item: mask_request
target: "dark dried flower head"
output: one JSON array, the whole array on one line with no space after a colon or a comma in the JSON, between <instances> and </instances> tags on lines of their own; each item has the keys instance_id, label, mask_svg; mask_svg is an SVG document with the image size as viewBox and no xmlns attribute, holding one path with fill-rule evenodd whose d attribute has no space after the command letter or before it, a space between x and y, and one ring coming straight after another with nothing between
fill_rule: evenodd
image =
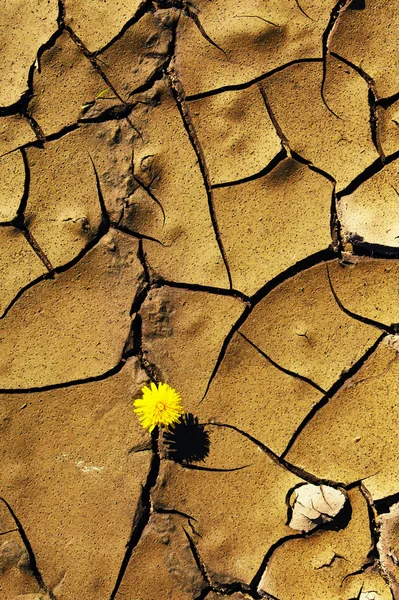
<instances>
[{"instance_id":1,"label":"dark dried flower head","mask_svg":"<svg viewBox=\"0 0 399 600\"><path fill-rule=\"evenodd\" d=\"M181 417L180 421L164 433L164 440L167 451L168 458L179 463L187 463L203 461L209 454L210 442L208 433L205 429L204 425L199 424L197 417L190 413L186 413Z\"/></svg>"}]
</instances>

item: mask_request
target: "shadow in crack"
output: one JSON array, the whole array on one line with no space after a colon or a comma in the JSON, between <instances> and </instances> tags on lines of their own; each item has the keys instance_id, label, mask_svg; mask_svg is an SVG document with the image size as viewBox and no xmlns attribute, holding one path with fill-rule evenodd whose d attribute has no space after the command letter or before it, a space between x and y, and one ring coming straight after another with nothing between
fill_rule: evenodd
<instances>
[{"instance_id":1,"label":"shadow in crack","mask_svg":"<svg viewBox=\"0 0 399 600\"><path fill-rule=\"evenodd\" d=\"M186 413L176 425L168 431L164 433L164 441L168 458L176 462L183 464L189 464L193 462L197 462L204 461L209 454L210 444L209 434L205 429L204 425L199 424L197 417L190 413Z\"/></svg>"}]
</instances>

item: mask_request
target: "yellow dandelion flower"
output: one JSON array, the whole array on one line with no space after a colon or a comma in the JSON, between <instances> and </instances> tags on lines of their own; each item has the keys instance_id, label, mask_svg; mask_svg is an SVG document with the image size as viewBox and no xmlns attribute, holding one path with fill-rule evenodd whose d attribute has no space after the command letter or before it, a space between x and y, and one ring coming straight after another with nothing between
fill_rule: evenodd
<instances>
[{"instance_id":1,"label":"yellow dandelion flower","mask_svg":"<svg viewBox=\"0 0 399 600\"><path fill-rule=\"evenodd\" d=\"M141 389L143 393L142 398L134 400L134 411L139 415L139 419L142 426L151 432L158 425L162 425L168 428L168 426L178 422L184 413L181 403L181 396L177 391L165 383L161 383L157 386L152 381L150 388L146 386Z\"/></svg>"}]
</instances>

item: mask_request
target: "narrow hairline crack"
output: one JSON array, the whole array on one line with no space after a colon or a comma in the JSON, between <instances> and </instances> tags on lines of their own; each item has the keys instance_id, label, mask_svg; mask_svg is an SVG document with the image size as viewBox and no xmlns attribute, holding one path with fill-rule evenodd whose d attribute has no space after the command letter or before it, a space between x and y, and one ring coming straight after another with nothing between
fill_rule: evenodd
<instances>
[{"instance_id":1,"label":"narrow hairline crack","mask_svg":"<svg viewBox=\"0 0 399 600\"><path fill-rule=\"evenodd\" d=\"M285 459L295 443L297 439L302 432L322 408L327 405L332 398L341 390L345 383L356 374L373 354L387 335L384 331L378 338L348 370L336 380L321 400L315 404L299 425L292 436L280 458Z\"/></svg>"},{"instance_id":2,"label":"narrow hairline crack","mask_svg":"<svg viewBox=\"0 0 399 600\"><path fill-rule=\"evenodd\" d=\"M205 189L207 195L209 212L217 244L223 261L231 290L233 287L231 274L215 213L211 183L204 155L193 124L188 107L185 102L185 95L181 84L173 68L169 68L168 73L168 78L171 91L192 147L197 157L199 166L203 180Z\"/></svg>"},{"instance_id":3,"label":"narrow hairline crack","mask_svg":"<svg viewBox=\"0 0 399 600\"><path fill-rule=\"evenodd\" d=\"M203 396L200 402L203 402L219 369L231 340L233 336L238 330L251 313L255 306L276 288L287 281L302 272L317 265L337 258L339 254L329 247L328 249L321 251L307 257L291 266L270 280L249 299L249 304L231 328L224 340L213 370L209 379Z\"/></svg>"},{"instance_id":4,"label":"narrow hairline crack","mask_svg":"<svg viewBox=\"0 0 399 600\"><path fill-rule=\"evenodd\" d=\"M320 56L315 58L308 58L296 59L279 66L248 81L238 84L225 85L218 88L195 94L187 95L185 99L188 102L197 100L229 91L237 91L246 89L283 70L297 64L309 62L322 62L323 60Z\"/></svg>"},{"instance_id":5,"label":"narrow hairline crack","mask_svg":"<svg viewBox=\"0 0 399 600\"><path fill-rule=\"evenodd\" d=\"M14 521L27 552L29 559L29 565L33 576L36 580L40 588L44 593L48 594L51 600L56 600L56 599L52 591L47 587L45 583L42 575L38 568L34 552L24 528L21 522L15 513L11 506L4 497L0 497L0 501L5 505Z\"/></svg>"},{"instance_id":6,"label":"narrow hairline crack","mask_svg":"<svg viewBox=\"0 0 399 600\"><path fill-rule=\"evenodd\" d=\"M264 358L274 367L287 375L300 380L316 389L318 391L324 394L327 392L315 382L309 378L300 374L285 368L276 362L248 338L245 334L238 330L237 333L252 347Z\"/></svg>"}]
</instances>

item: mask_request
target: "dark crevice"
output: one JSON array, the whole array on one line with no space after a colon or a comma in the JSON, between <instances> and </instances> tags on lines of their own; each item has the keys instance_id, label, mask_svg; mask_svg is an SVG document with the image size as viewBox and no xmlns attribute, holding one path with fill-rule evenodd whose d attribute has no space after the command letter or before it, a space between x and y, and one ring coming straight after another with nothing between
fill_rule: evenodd
<instances>
[{"instance_id":1,"label":"dark crevice","mask_svg":"<svg viewBox=\"0 0 399 600\"><path fill-rule=\"evenodd\" d=\"M197 157L199 166L203 179L208 201L209 212L216 239L225 266L231 290L233 288L231 275L220 232L215 213L211 183L203 152L196 134L191 118L188 107L184 101L184 92L180 82L173 70L169 70L169 77L170 87L180 114L184 126L193 149Z\"/></svg>"},{"instance_id":2,"label":"dark crevice","mask_svg":"<svg viewBox=\"0 0 399 600\"><path fill-rule=\"evenodd\" d=\"M160 458L158 450L158 427L151 433L152 445L152 457L149 471L146 482L142 489L140 497L138 501L133 521L131 534L126 546L126 551L112 592L110 596L110 600L114 600L117 594L129 563L134 549L140 541L143 532L149 521L151 513L151 491L155 485L157 480L160 468Z\"/></svg>"},{"instance_id":3,"label":"dark crevice","mask_svg":"<svg viewBox=\"0 0 399 600\"><path fill-rule=\"evenodd\" d=\"M154 86L156 82L161 80L164 76L168 68L173 56L172 54L169 54L163 63L154 69L152 72L147 78L145 82L141 84L130 92L129 93L129 98L131 98L138 94L140 94L148 91ZM172 36L171 46L173 43L173 34Z\"/></svg>"},{"instance_id":4,"label":"dark crevice","mask_svg":"<svg viewBox=\"0 0 399 600\"><path fill-rule=\"evenodd\" d=\"M278 136L282 144L283 148L287 150L291 153L291 150L289 142L287 138L283 132L281 126L280 126L276 117L272 109L268 99L265 87L262 83L258 83L258 88L261 94L266 110Z\"/></svg>"},{"instance_id":5,"label":"dark crevice","mask_svg":"<svg viewBox=\"0 0 399 600\"><path fill-rule=\"evenodd\" d=\"M396 326L389 326L381 323L372 319L357 314L344 307L337 295L332 284L329 269L327 264L327 275L329 283L330 288L333 296L338 306L343 313L352 318L366 325L372 326L386 333L396 334L397 330Z\"/></svg>"},{"instance_id":6,"label":"dark crevice","mask_svg":"<svg viewBox=\"0 0 399 600\"><path fill-rule=\"evenodd\" d=\"M55 141L60 139L66 135L80 128L80 126L79 122L76 122L66 126L62 127L59 131L46 135L43 141L46 142L50 142Z\"/></svg>"},{"instance_id":7,"label":"dark crevice","mask_svg":"<svg viewBox=\"0 0 399 600\"><path fill-rule=\"evenodd\" d=\"M316 173L317 173L325 178L329 181L335 186L336 184L336 180L332 175L320 168L315 165L309 160L303 157L295 151L291 150L291 155L293 159L302 164L307 165L309 169Z\"/></svg>"},{"instance_id":8,"label":"dark crevice","mask_svg":"<svg viewBox=\"0 0 399 600\"><path fill-rule=\"evenodd\" d=\"M37 61L40 65L40 59L44 52L52 47L62 32L58 28L43 45L41 45L37 51L35 60L30 66L26 83L26 89L22 94L18 101L17 101L11 105L0 107L0 117L19 114L26 117L27 108L30 101L34 94L33 85L33 79Z\"/></svg>"},{"instance_id":9,"label":"dark crevice","mask_svg":"<svg viewBox=\"0 0 399 600\"><path fill-rule=\"evenodd\" d=\"M386 333L382 333L379 337L356 362L334 383L323 398L315 404L297 428L283 453L280 455L284 459L289 452L299 436L305 428L314 417L344 385L349 380L359 371L370 357L375 351L385 337Z\"/></svg>"},{"instance_id":10,"label":"dark crevice","mask_svg":"<svg viewBox=\"0 0 399 600\"><path fill-rule=\"evenodd\" d=\"M65 264L54 268L53 273L58 274L62 273L70 269L80 262L84 258L88 252L94 248L104 236L108 233L109 229L100 225L98 229L97 233L86 245L75 257Z\"/></svg>"},{"instance_id":11,"label":"dark crevice","mask_svg":"<svg viewBox=\"0 0 399 600\"><path fill-rule=\"evenodd\" d=\"M327 262L337 258L337 253L330 247L326 249L315 253L299 261L280 273L278 275L268 282L253 295L250 300L252 309L254 307L272 291L278 286L288 280L294 277L300 273L319 264Z\"/></svg>"},{"instance_id":12,"label":"dark crevice","mask_svg":"<svg viewBox=\"0 0 399 600\"><path fill-rule=\"evenodd\" d=\"M102 217L102 221L101 225L103 228L108 230L110 226L110 219L107 211L106 206L101 188L99 177L95 164L90 154L89 153L89 158L91 162L94 172L96 183L98 198L101 210Z\"/></svg>"},{"instance_id":13,"label":"dark crevice","mask_svg":"<svg viewBox=\"0 0 399 600\"><path fill-rule=\"evenodd\" d=\"M228 597L238 593L242 594L249 597L254 600L279 600L270 595L260 595L255 589L251 589L248 585L240 581L237 581L229 583L223 584L218 584L214 586L214 590L219 594Z\"/></svg>"},{"instance_id":14,"label":"dark crevice","mask_svg":"<svg viewBox=\"0 0 399 600\"><path fill-rule=\"evenodd\" d=\"M127 103L125 104L121 104L115 105L105 109L98 115L92 117L88 116L83 116L79 118L79 122L91 124L92 123L101 123L110 121L115 120L120 120L125 119L129 116L136 105L136 103L131 104Z\"/></svg>"},{"instance_id":15,"label":"dark crevice","mask_svg":"<svg viewBox=\"0 0 399 600\"><path fill-rule=\"evenodd\" d=\"M56 600L54 595L51 590L49 590L45 584L42 576L38 568L33 550L23 526L8 502L1 496L0 499L4 504L8 510L11 516L15 522L17 528L27 552L29 559L29 567L33 575L42 591L48 594L49 598L52 600Z\"/></svg>"},{"instance_id":16,"label":"dark crevice","mask_svg":"<svg viewBox=\"0 0 399 600\"><path fill-rule=\"evenodd\" d=\"M332 240L333 248L339 255L341 257L344 250L344 246L342 232L342 227L338 216L337 205L336 190L336 186L334 182L332 193L330 213L330 231Z\"/></svg>"},{"instance_id":17,"label":"dark crevice","mask_svg":"<svg viewBox=\"0 0 399 600\"><path fill-rule=\"evenodd\" d=\"M27 388L0 388L0 394L29 394L37 392L44 392L58 389L71 387L96 382L102 381L117 374L122 370L126 363L127 358L122 357L118 364L101 374L80 379L40 386L35 386Z\"/></svg>"},{"instance_id":18,"label":"dark crevice","mask_svg":"<svg viewBox=\"0 0 399 600\"><path fill-rule=\"evenodd\" d=\"M343 189L337 193L337 199L339 200L345 196L350 195L360 187L364 183L383 169L387 165L399 158L399 151L397 151L390 155L386 156L384 162L382 161L380 157L368 166L357 176Z\"/></svg>"},{"instance_id":19,"label":"dark crevice","mask_svg":"<svg viewBox=\"0 0 399 600\"><path fill-rule=\"evenodd\" d=\"M338 531L346 527L352 518L352 509L348 499L347 499L344 507L339 514L334 517L332 522L327 523L323 523L308 532L304 532L288 535L281 538L270 547L267 551L259 569L251 582L250 587L253 589L257 590L260 584L263 575L275 551L292 540L301 539L305 540L310 538L319 531L324 530ZM330 564L322 565L327 567L331 565L336 558L344 558L336 553Z\"/></svg>"},{"instance_id":20,"label":"dark crevice","mask_svg":"<svg viewBox=\"0 0 399 600\"><path fill-rule=\"evenodd\" d=\"M29 230L25 223L24 212L26 208L29 196L30 186L30 169L28 160L25 149L21 148L20 151L23 159L25 174L24 185L24 189L19 207L18 206L16 218L10 223L21 232L35 253L49 272L53 272L53 267L49 259L41 248L39 244Z\"/></svg>"},{"instance_id":21,"label":"dark crevice","mask_svg":"<svg viewBox=\"0 0 399 600\"><path fill-rule=\"evenodd\" d=\"M194 470L204 471L211 472L233 472L242 470L250 467L254 465L251 464L245 465L239 467L231 468L216 468L201 466L200 465L188 464L186 463L181 465L183 469Z\"/></svg>"},{"instance_id":22,"label":"dark crevice","mask_svg":"<svg viewBox=\"0 0 399 600\"><path fill-rule=\"evenodd\" d=\"M24 236L27 241L46 268L50 273L54 272L54 269L49 259L44 252L29 230L25 225L26 224L21 224L18 228Z\"/></svg>"},{"instance_id":23,"label":"dark crevice","mask_svg":"<svg viewBox=\"0 0 399 600\"><path fill-rule=\"evenodd\" d=\"M231 424L213 422L211 423L207 423L207 426L224 427L235 431L250 441L258 447L275 463L300 478L305 482L320 486L320 485L324 485L335 488L340 488L347 489L344 483L321 478L298 467L289 462L280 456L259 440L245 431Z\"/></svg>"},{"instance_id":24,"label":"dark crevice","mask_svg":"<svg viewBox=\"0 0 399 600\"><path fill-rule=\"evenodd\" d=\"M323 66L323 73L321 85L321 97L326 107L333 115L339 119L341 119L329 106L325 98L324 90L327 74L327 64L328 56L330 52L329 47L329 40L341 15L347 8L351 1L352 0L338 0L331 13L329 22L324 32L322 37L323 59L322 58Z\"/></svg>"},{"instance_id":25,"label":"dark crevice","mask_svg":"<svg viewBox=\"0 0 399 600\"><path fill-rule=\"evenodd\" d=\"M187 539L189 544L189 546L198 569L199 570L204 581L210 588L211 585L205 566L201 558L194 542L190 535L183 526L182 528Z\"/></svg>"},{"instance_id":26,"label":"dark crevice","mask_svg":"<svg viewBox=\"0 0 399 600\"><path fill-rule=\"evenodd\" d=\"M211 590L210 586L205 586L198 596L195 596L197 597L193 600L206 600L207 597L212 590Z\"/></svg>"},{"instance_id":27,"label":"dark crevice","mask_svg":"<svg viewBox=\"0 0 399 600\"><path fill-rule=\"evenodd\" d=\"M134 150L132 150L131 165L132 176L135 182L144 190L160 209L162 213L163 217L163 226L166 222L166 216L165 211L162 204L152 191L150 186L148 186L135 174L134 161Z\"/></svg>"},{"instance_id":28,"label":"dark crevice","mask_svg":"<svg viewBox=\"0 0 399 600\"><path fill-rule=\"evenodd\" d=\"M196 518L181 511L174 509L169 509L161 507L154 507L154 511L155 513L164 514L169 514L183 517L183 518L197 522L198 522Z\"/></svg>"},{"instance_id":29,"label":"dark crevice","mask_svg":"<svg viewBox=\"0 0 399 600\"><path fill-rule=\"evenodd\" d=\"M166 73L167 73L172 60L174 58L175 52L177 33L177 28L180 20L181 14L181 10L180 10L172 31L172 33L169 45L167 52L167 56L165 60L162 64L155 68L144 83L140 85L131 92L129 94L129 98L137 94L145 92L149 90L154 86L156 82L162 80Z\"/></svg>"},{"instance_id":30,"label":"dark crevice","mask_svg":"<svg viewBox=\"0 0 399 600\"><path fill-rule=\"evenodd\" d=\"M58 16L57 18L58 26L60 30L64 28L65 24L65 12L66 14L65 7L63 1L64 0L58 0Z\"/></svg>"},{"instance_id":31,"label":"dark crevice","mask_svg":"<svg viewBox=\"0 0 399 600\"><path fill-rule=\"evenodd\" d=\"M53 279L55 274L47 272L42 275L31 281L20 289L7 306L3 312L0 316L0 320L5 318L10 310L14 305L28 290L36 285L42 281L48 279Z\"/></svg>"},{"instance_id":32,"label":"dark crevice","mask_svg":"<svg viewBox=\"0 0 399 600\"><path fill-rule=\"evenodd\" d=\"M24 115L23 115L26 120L29 124L35 134L38 141L43 141L45 137L44 133L41 127L34 117L26 111Z\"/></svg>"},{"instance_id":33,"label":"dark crevice","mask_svg":"<svg viewBox=\"0 0 399 600\"><path fill-rule=\"evenodd\" d=\"M139 239L138 246L138 253L137 255L139 259L143 269L144 277L145 281L149 284L150 280L150 275L148 265L146 259L146 257L143 246L143 241Z\"/></svg>"},{"instance_id":34,"label":"dark crevice","mask_svg":"<svg viewBox=\"0 0 399 600\"><path fill-rule=\"evenodd\" d=\"M198 16L193 10L189 10L186 5L185 11L186 15L193 20L198 30L201 34L205 40L218 50L223 53L226 58L228 58L226 53L217 43L212 40L206 32L200 21Z\"/></svg>"},{"instance_id":35,"label":"dark crevice","mask_svg":"<svg viewBox=\"0 0 399 600\"><path fill-rule=\"evenodd\" d=\"M219 183L212 184L211 187L213 189L229 187L246 183L258 179L267 175L283 160L287 157L287 151L283 148L278 153L268 164L268 165L258 172L252 175L242 178L242 179Z\"/></svg>"},{"instance_id":36,"label":"dark crevice","mask_svg":"<svg viewBox=\"0 0 399 600\"><path fill-rule=\"evenodd\" d=\"M360 483L359 489L367 504L368 515L369 519L370 535L372 543L371 549L368 552L366 561L360 568L353 572L346 575L341 582L341 586L348 578L364 573L369 568L377 564L379 568L379 560L378 543L380 535L378 526L376 522L373 507L373 502L366 489Z\"/></svg>"},{"instance_id":37,"label":"dark crevice","mask_svg":"<svg viewBox=\"0 0 399 600\"><path fill-rule=\"evenodd\" d=\"M6 535L10 533L18 532L19 531L18 528L13 528L15 529L12 529L5 531L0 532L0 536Z\"/></svg>"},{"instance_id":38,"label":"dark crevice","mask_svg":"<svg viewBox=\"0 0 399 600\"><path fill-rule=\"evenodd\" d=\"M399 259L399 247L394 247L371 243L366 242L362 239L352 238L350 242L353 248L353 254L357 256L369 257L373 258L394 259Z\"/></svg>"},{"instance_id":39,"label":"dark crevice","mask_svg":"<svg viewBox=\"0 0 399 600\"><path fill-rule=\"evenodd\" d=\"M127 235L134 237L136 239L141 240L145 240L153 242L158 244L162 246L163 247L169 247L173 244L168 245L153 237L134 231L128 227L123 226L115 224L113 224L112 227L117 230L122 232Z\"/></svg>"},{"instance_id":40,"label":"dark crevice","mask_svg":"<svg viewBox=\"0 0 399 600\"><path fill-rule=\"evenodd\" d=\"M21 96L19 100L12 104L8 106L0 106L0 118L3 117L15 115L19 114L23 115L27 105L29 103L32 93L30 89L27 89ZM29 76L28 79L29 82Z\"/></svg>"},{"instance_id":41,"label":"dark crevice","mask_svg":"<svg viewBox=\"0 0 399 600\"><path fill-rule=\"evenodd\" d=\"M371 76L366 73L363 69L335 52L331 52L330 55L342 62L358 73L366 83L368 87L368 100L370 112L370 124L372 141L382 161L385 161L385 154L382 148L379 135L378 124L378 113L377 108L378 94L376 88L375 82Z\"/></svg>"},{"instance_id":42,"label":"dark crevice","mask_svg":"<svg viewBox=\"0 0 399 600\"><path fill-rule=\"evenodd\" d=\"M299 2L299 0L295 0L297 6L300 11L304 16L313 21L315 20L307 14L301 6Z\"/></svg>"},{"instance_id":43,"label":"dark crevice","mask_svg":"<svg viewBox=\"0 0 399 600\"><path fill-rule=\"evenodd\" d=\"M17 221L23 222L23 215L25 211L27 204L29 196L30 184L30 170L28 158L25 149L21 147L20 151L23 159L25 173L24 188L20 204L17 210Z\"/></svg>"},{"instance_id":44,"label":"dark crevice","mask_svg":"<svg viewBox=\"0 0 399 600\"><path fill-rule=\"evenodd\" d=\"M389 513L393 505L399 503L399 492L398 492L384 498L378 500L374 500L373 504L376 511L378 515Z\"/></svg>"},{"instance_id":45,"label":"dark crevice","mask_svg":"<svg viewBox=\"0 0 399 600\"><path fill-rule=\"evenodd\" d=\"M234 18L252 18L259 19L268 24L271 25L276 28L281 29L281 26L259 15L234 15Z\"/></svg>"},{"instance_id":46,"label":"dark crevice","mask_svg":"<svg viewBox=\"0 0 399 600\"><path fill-rule=\"evenodd\" d=\"M282 546L287 542L291 540L300 539L306 539L311 534L301 533L284 536L276 542L270 546L266 553L262 562L257 572L253 578L250 584L251 589L258 590L259 585L263 575L270 560L275 551Z\"/></svg>"},{"instance_id":47,"label":"dark crevice","mask_svg":"<svg viewBox=\"0 0 399 600\"><path fill-rule=\"evenodd\" d=\"M380 106L384 109L388 108L397 101L399 100L399 92L396 93L388 97L382 99L378 99L376 103L378 105L376 106Z\"/></svg>"},{"instance_id":48,"label":"dark crevice","mask_svg":"<svg viewBox=\"0 0 399 600\"><path fill-rule=\"evenodd\" d=\"M154 11L154 6L152 0L143 0L135 13L123 26L116 36L113 37L107 44L97 51L93 52L93 56L97 56L103 53L109 48L116 42L123 37L124 33L133 25L139 21L146 13Z\"/></svg>"},{"instance_id":49,"label":"dark crevice","mask_svg":"<svg viewBox=\"0 0 399 600\"><path fill-rule=\"evenodd\" d=\"M289 279L294 277L303 271L322 263L337 258L337 254L333 249L329 248L328 249L318 252L296 263L284 271L280 273L274 278L268 282L250 298L250 305L246 307L240 317L232 327L225 338L220 352L217 359L209 380L201 402L204 400L216 375L227 350L229 344L233 336L243 324L250 314L255 306L277 287Z\"/></svg>"},{"instance_id":50,"label":"dark crevice","mask_svg":"<svg viewBox=\"0 0 399 600\"><path fill-rule=\"evenodd\" d=\"M204 293L209 293L215 295L233 297L247 304L250 302L250 298L238 290L222 288L190 283L169 281L159 277L155 277L151 282L152 287L156 288L164 286L169 287Z\"/></svg>"},{"instance_id":51,"label":"dark crevice","mask_svg":"<svg viewBox=\"0 0 399 600\"><path fill-rule=\"evenodd\" d=\"M202 98L212 96L226 91L230 91L246 89L259 82L293 65L308 62L322 62L323 58L304 58L293 60L283 65L277 67L253 79L243 83L227 85L203 92L186 96L185 100L188 102L194 101Z\"/></svg>"},{"instance_id":52,"label":"dark crevice","mask_svg":"<svg viewBox=\"0 0 399 600\"><path fill-rule=\"evenodd\" d=\"M327 392L316 383L309 378L300 374L285 368L277 363L272 359L240 331L236 332L251 346L263 357L273 366L279 370L287 375L291 376L302 381L311 386L323 394Z\"/></svg>"},{"instance_id":53,"label":"dark crevice","mask_svg":"<svg viewBox=\"0 0 399 600\"><path fill-rule=\"evenodd\" d=\"M77 35L69 26L65 26L65 31L67 31L71 37L73 41L80 50L89 61L94 69L102 78L106 84L109 89L110 89L123 105L127 104L114 87L107 76L103 71L99 65L94 54L89 51L81 39Z\"/></svg>"}]
</instances>

